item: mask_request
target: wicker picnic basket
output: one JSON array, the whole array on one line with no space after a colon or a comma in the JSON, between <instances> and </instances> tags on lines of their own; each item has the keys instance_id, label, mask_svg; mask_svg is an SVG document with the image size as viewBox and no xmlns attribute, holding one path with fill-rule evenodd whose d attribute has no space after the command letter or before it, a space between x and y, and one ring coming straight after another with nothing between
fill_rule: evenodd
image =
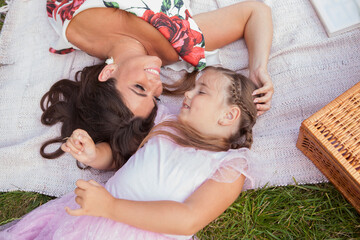
<instances>
[{"instance_id":1,"label":"wicker picnic basket","mask_svg":"<svg viewBox=\"0 0 360 240\"><path fill-rule=\"evenodd\" d=\"M360 214L360 82L359 82L320 110L302 122L297 142L297 146L334 185L355 208Z\"/></svg>"}]
</instances>

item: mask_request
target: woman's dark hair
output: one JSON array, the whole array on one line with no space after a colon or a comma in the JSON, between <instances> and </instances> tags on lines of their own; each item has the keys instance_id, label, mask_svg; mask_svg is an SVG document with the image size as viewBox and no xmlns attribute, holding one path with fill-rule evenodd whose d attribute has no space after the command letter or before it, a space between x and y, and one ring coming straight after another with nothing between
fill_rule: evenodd
<instances>
[{"instance_id":1,"label":"woman's dark hair","mask_svg":"<svg viewBox=\"0 0 360 240\"><path fill-rule=\"evenodd\" d=\"M51 126L59 122L62 122L61 133L59 137L47 141L41 146L40 153L44 158L53 159L59 157L64 153L60 147L55 151L49 153L45 152L46 147L54 143L60 143L64 142L64 138L69 137L75 129L79 128L87 131L95 143L106 142L110 144L114 161L115 168L119 169L137 149L140 144L153 126L157 110L157 105L146 119L134 116L130 109L126 106L119 91L115 87L116 80L112 78L104 82L98 81L98 76L105 65L105 63L89 67L85 67L82 71L77 72L75 76L75 81L64 79L56 82L42 98L40 104L43 111L41 118L42 124ZM77 162L79 169L83 167Z\"/></svg>"}]
</instances>

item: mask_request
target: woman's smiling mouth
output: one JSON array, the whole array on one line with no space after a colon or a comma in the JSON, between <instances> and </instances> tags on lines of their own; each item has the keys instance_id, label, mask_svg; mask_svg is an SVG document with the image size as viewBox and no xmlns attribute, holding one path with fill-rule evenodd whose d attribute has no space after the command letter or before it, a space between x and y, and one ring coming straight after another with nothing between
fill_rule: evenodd
<instances>
[{"instance_id":1,"label":"woman's smiling mouth","mask_svg":"<svg viewBox=\"0 0 360 240\"><path fill-rule=\"evenodd\" d=\"M160 74L160 69L156 68L148 68L144 69L144 70L152 74L159 76Z\"/></svg>"}]
</instances>

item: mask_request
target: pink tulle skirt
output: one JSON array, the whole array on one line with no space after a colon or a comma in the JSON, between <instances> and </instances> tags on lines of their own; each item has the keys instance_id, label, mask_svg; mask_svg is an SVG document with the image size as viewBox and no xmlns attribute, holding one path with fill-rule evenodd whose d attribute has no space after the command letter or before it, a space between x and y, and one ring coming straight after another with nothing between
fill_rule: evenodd
<instances>
[{"instance_id":1,"label":"pink tulle skirt","mask_svg":"<svg viewBox=\"0 0 360 240\"><path fill-rule=\"evenodd\" d=\"M29 213L21 220L16 224L0 233L0 239L29 240L37 239L42 240L59 239L70 240L93 239L97 239L101 240L110 239L142 240L146 239L163 240L171 238L162 234L146 231L118 222L113 221L109 219L99 217L85 216L74 217L67 214L64 208L67 206L73 209L78 208L78 206L74 200L75 196L72 192L60 198L51 201L43 205Z\"/></svg>"}]
</instances>

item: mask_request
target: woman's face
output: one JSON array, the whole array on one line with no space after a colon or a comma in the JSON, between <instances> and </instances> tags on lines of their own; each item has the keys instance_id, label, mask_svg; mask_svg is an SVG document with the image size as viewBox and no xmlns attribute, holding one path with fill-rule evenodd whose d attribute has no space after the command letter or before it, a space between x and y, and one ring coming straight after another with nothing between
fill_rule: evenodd
<instances>
[{"instance_id":1,"label":"woman's face","mask_svg":"<svg viewBox=\"0 0 360 240\"><path fill-rule=\"evenodd\" d=\"M150 114L156 103L157 98L161 95L163 89L161 80L160 79L160 70L162 63L158 57L145 55L147 56L138 56L130 58L119 66L113 73L113 77L117 79L116 87L122 95L126 105L132 111L135 116L146 117Z\"/></svg>"},{"instance_id":2,"label":"woman's face","mask_svg":"<svg viewBox=\"0 0 360 240\"><path fill-rule=\"evenodd\" d=\"M230 80L220 73L212 69L207 69L196 82L195 88L185 93L185 97L179 116L180 119L203 134L212 134L211 129L215 129L218 123L219 119L227 108L226 99L227 94L226 92L226 88L229 84Z\"/></svg>"}]
</instances>

